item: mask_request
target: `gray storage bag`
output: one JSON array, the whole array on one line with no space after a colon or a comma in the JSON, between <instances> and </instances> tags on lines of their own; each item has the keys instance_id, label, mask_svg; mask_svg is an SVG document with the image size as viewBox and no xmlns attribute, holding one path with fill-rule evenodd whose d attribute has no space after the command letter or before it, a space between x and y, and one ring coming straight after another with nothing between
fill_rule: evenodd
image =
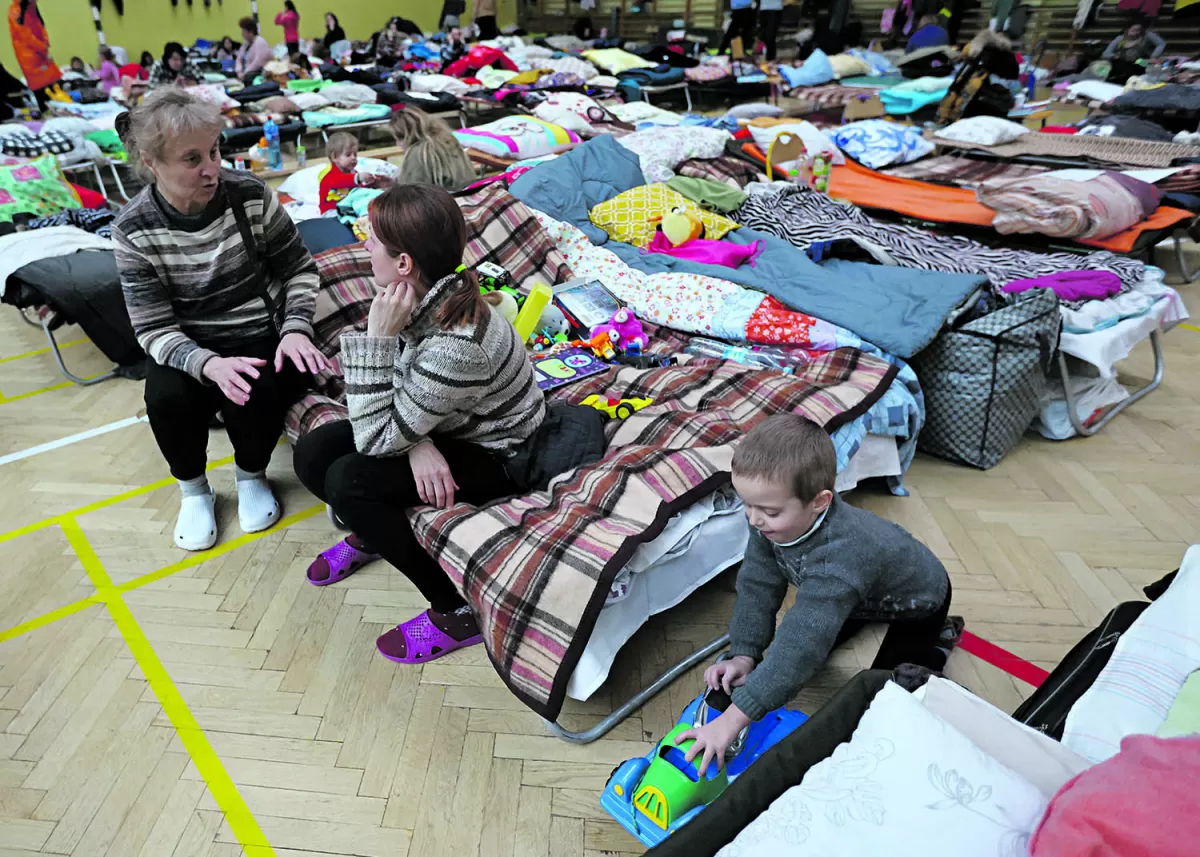
<instances>
[{"instance_id":1,"label":"gray storage bag","mask_svg":"<svg viewBox=\"0 0 1200 857\"><path fill-rule=\"evenodd\" d=\"M918 438L919 449L936 456L986 469L998 464L1016 444L1035 418L1052 359L1057 350L1061 323L1057 296L1049 289L1034 289L1014 295L989 295L981 300L981 306L961 317L954 327L942 333L912 361L924 394L927 418Z\"/></svg>"}]
</instances>

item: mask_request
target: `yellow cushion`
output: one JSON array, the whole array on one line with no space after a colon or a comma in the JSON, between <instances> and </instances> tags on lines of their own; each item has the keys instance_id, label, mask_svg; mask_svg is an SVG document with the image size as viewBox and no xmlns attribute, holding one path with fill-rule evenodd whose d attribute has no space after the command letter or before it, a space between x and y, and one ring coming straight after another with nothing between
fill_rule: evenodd
<instances>
[{"instance_id":1,"label":"yellow cushion","mask_svg":"<svg viewBox=\"0 0 1200 857\"><path fill-rule=\"evenodd\" d=\"M605 231L612 240L625 242L643 248L651 242L658 225L650 219L663 216L680 207L697 216L705 226L705 238L717 241L740 224L713 212L705 210L664 184L658 183L634 188L592 208L588 216L594 224Z\"/></svg>"}]
</instances>

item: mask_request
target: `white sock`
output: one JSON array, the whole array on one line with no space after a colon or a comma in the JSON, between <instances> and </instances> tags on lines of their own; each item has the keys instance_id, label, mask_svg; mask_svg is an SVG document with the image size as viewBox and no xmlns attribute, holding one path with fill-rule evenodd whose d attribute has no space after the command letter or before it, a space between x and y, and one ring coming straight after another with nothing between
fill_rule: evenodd
<instances>
[{"instance_id":1,"label":"white sock","mask_svg":"<svg viewBox=\"0 0 1200 857\"><path fill-rule=\"evenodd\" d=\"M281 512L279 505L271 490L264 471L253 473L236 468L236 482L238 497L238 508L239 522L244 533L252 533L267 529L279 520Z\"/></svg>"},{"instance_id":2,"label":"white sock","mask_svg":"<svg viewBox=\"0 0 1200 857\"><path fill-rule=\"evenodd\" d=\"M205 477L201 476L196 479L179 481L182 497L174 535L177 546L186 550L197 551L209 549L215 544L217 537L217 529L215 515L215 496Z\"/></svg>"}]
</instances>

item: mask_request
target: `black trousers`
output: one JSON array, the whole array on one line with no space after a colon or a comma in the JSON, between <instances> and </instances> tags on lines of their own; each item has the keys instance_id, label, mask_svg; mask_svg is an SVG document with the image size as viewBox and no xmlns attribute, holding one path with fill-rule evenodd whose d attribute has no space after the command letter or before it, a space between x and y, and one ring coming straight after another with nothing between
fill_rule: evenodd
<instances>
[{"instance_id":1,"label":"black trousers","mask_svg":"<svg viewBox=\"0 0 1200 857\"><path fill-rule=\"evenodd\" d=\"M946 663L946 655L939 646L940 636L947 618L951 600L951 588L948 581L946 596L942 604L928 616L918 619L894 621L890 623L880 648L871 666L872 670L892 670L904 663L916 664L941 673ZM873 620L861 620L852 618L845 623L835 642L835 648L845 642Z\"/></svg>"},{"instance_id":2,"label":"black trousers","mask_svg":"<svg viewBox=\"0 0 1200 857\"><path fill-rule=\"evenodd\" d=\"M289 41L285 43L289 53L289 56L298 53L300 49L300 41Z\"/></svg>"},{"instance_id":3,"label":"black trousers","mask_svg":"<svg viewBox=\"0 0 1200 857\"><path fill-rule=\"evenodd\" d=\"M357 452L351 424L348 420L319 427L301 438L294 451L294 467L301 482L315 495L333 507L336 514L373 550L407 576L437 612L448 613L466 604L447 575L417 541L406 518L405 510L422 504L407 455L377 458ZM477 505L519 492L497 455L477 444L434 435L433 442L448 463L458 488L454 499Z\"/></svg>"},{"instance_id":4,"label":"black trousers","mask_svg":"<svg viewBox=\"0 0 1200 857\"><path fill-rule=\"evenodd\" d=\"M497 23L496 15L487 15L485 16L479 16L474 20L479 29L479 36L480 40L489 40L497 38L499 34Z\"/></svg>"},{"instance_id":5,"label":"black trousers","mask_svg":"<svg viewBox=\"0 0 1200 857\"><path fill-rule=\"evenodd\" d=\"M730 25L724 35L718 51L719 55L730 49L733 39L738 36L742 37L743 48L745 55L752 55L755 45L754 36L756 17L756 10L752 7L732 10Z\"/></svg>"},{"instance_id":6,"label":"black trousers","mask_svg":"<svg viewBox=\"0 0 1200 857\"><path fill-rule=\"evenodd\" d=\"M207 463L208 428L213 415L220 411L235 454L235 463L244 470L255 472L265 469L281 434L287 408L302 395L308 384L308 376L298 372L289 362L278 375L273 366L278 340L270 339L224 350L226 356L258 357L268 361L268 365L259 368L260 377L251 381L251 394L246 404L239 406L229 401L215 384L204 384L184 372L149 361L145 386L145 399L150 427L175 479L186 480L203 476Z\"/></svg>"},{"instance_id":7,"label":"black trousers","mask_svg":"<svg viewBox=\"0 0 1200 857\"><path fill-rule=\"evenodd\" d=\"M765 57L767 61L774 61L777 57L777 38L782 16L782 10L765 10L759 12L759 26L760 36L765 46Z\"/></svg>"}]
</instances>

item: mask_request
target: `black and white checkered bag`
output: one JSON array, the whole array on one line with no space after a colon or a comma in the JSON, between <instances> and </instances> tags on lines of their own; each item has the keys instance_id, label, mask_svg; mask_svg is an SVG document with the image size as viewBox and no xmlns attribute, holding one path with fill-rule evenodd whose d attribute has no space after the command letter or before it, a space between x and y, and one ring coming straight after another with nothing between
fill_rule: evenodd
<instances>
[{"instance_id":1,"label":"black and white checkered bag","mask_svg":"<svg viewBox=\"0 0 1200 857\"><path fill-rule=\"evenodd\" d=\"M924 393L927 418L918 438L919 448L934 455L985 469L995 466L1014 447L1035 417L1058 341L1061 324L1057 295L1050 289L1034 289L1015 295L987 296L983 309L961 319L955 327L942 333L912 361Z\"/></svg>"},{"instance_id":2,"label":"black and white checkered bag","mask_svg":"<svg viewBox=\"0 0 1200 857\"><path fill-rule=\"evenodd\" d=\"M70 137L59 131L44 131L38 134L28 133L16 133L0 138L3 154L15 157L34 158L48 153L61 154L73 151L74 145Z\"/></svg>"}]
</instances>

